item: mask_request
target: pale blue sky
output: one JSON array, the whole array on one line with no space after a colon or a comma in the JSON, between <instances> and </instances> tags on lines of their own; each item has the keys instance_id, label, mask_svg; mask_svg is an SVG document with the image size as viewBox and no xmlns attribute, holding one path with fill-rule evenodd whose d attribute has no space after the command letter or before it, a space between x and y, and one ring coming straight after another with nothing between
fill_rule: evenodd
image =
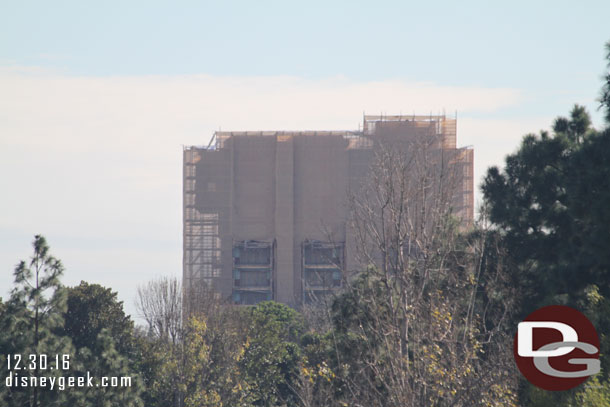
<instances>
[{"instance_id":1,"label":"pale blue sky","mask_svg":"<svg viewBox=\"0 0 610 407\"><path fill-rule=\"evenodd\" d=\"M459 84L541 88L553 89L569 75L581 80L600 71L596 66L602 53L600 46L608 37L607 17L610 7L607 1L537 1L490 2L486 1L442 2L381 2L374 4L369 1L330 2L326 1L164 2L155 1L85 2L70 1L42 2L22 1L3 6L0 21L3 60L19 64L53 66L69 74L96 75L190 74L203 72L219 75L292 75L320 77L343 75L356 79L376 79L392 77Z\"/></svg>"},{"instance_id":2,"label":"pale blue sky","mask_svg":"<svg viewBox=\"0 0 610 407\"><path fill-rule=\"evenodd\" d=\"M609 1L415 2L308 1L210 2L107 1L101 2L66 1L0 2L0 175L0 296L6 297L14 264L29 253L33 233L44 233L67 267L65 282L72 284L84 279L116 288L130 313L136 285L156 275L181 275L181 144L204 144L215 129L295 129L356 128L364 110L374 113L458 112L459 143L475 145L477 185L488 164L500 164L504 155L515 149L524 133L548 127L553 117L566 114L575 102L586 105L598 126L602 124L596 101L605 67L604 43L610 39ZM45 207L35 205L42 195Z\"/></svg>"}]
</instances>

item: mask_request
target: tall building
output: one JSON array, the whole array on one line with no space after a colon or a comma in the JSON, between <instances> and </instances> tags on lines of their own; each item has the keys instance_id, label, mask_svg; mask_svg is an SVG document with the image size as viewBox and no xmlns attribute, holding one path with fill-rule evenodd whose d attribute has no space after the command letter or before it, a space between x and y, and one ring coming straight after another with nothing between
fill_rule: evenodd
<instances>
[{"instance_id":1,"label":"tall building","mask_svg":"<svg viewBox=\"0 0 610 407\"><path fill-rule=\"evenodd\" d=\"M473 216L473 149L456 147L456 120L440 116L365 116L362 131L278 131L216 132L208 147L189 146L184 149L183 186L183 283L188 297L206 288L238 304L252 304L271 299L294 306L317 300L342 285L342 271L357 268L348 220L348 193L356 191L367 174L381 141L393 142L399 148L409 148L409 141L419 136L437 139L437 150L452 156L460 168L459 184L453 196L454 208L464 224L471 223Z\"/></svg>"}]
</instances>

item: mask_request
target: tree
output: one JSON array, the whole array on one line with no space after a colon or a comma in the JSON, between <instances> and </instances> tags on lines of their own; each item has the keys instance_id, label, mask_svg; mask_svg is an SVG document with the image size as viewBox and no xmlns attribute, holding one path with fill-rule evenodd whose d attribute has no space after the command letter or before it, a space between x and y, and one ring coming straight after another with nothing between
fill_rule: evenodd
<instances>
[{"instance_id":1,"label":"tree","mask_svg":"<svg viewBox=\"0 0 610 407\"><path fill-rule=\"evenodd\" d=\"M89 375L99 380L103 377L129 380L129 383L117 382L118 386L101 386L76 388L66 394L66 405L89 407L143 407L141 396L143 385L139 373L132 367L129 358L117 351L114 338L111 334L109 329L103 327L92 343L80 348L71 356L72 362L69 374L76 377L85 377Z\"/></svg>"},{"instance_id":2,"label":"tree","mask_svg":"<svg viewBox=\"0 0 610 407\"><path fill-rule=\"evenodd\" d=\"M137 293L136 306L141 315L147 323L150 334L165 341L166 340L176 344L180 337L182 325L182 288L180 282L175 278L162 277L156 280L150 281L143 286L138 287Z\"/></svg>"},{"instance_id":3,"label":"tree","mask_svg":"<svg viewBox=\"0 0 610 407\"><path fill-rule=\"evenodd\" d=\"M294 380L298 372L301 355L298 343L303 330L303 321L298 312L285 305L270 301L264 301L249 310L250 326L248 330L243 357L240 364L255 399L254 405L267 406L273 406L282 403L295 403Z\"/></svg>"},{"instance_id":4,"label":"tree","mask_svg":"<svg viewBox=\"0 0 610 407\"><path fill-rule=\"evenodd\" d=\"M610 164L606 153L610 148L610 135L608 131L600 133L591 128L588 114L581 106L574 106L569 118L560 117L553 123L553 135L543 131L539 136L530 134L523 139L520 150L506 158L506 165L502 171L495 167L489 169L482 186L484 197L490 209L490 219L498 228L513 267L512 281L520 293L518 320L541 306L558 303L576 307L584 311L596 302L590 302L592 292L599 295L595 308L605 308L610 294L610 254L607 249L610 244L610 205ZM547 394L534 389L522 381L520 399L535 406L553 405L567 405L574 396L574 392L563 394ZM585 312L596 324L601 335L602 365L608 361L606 354L610 346L606 333L610 330L610 322L604 313Z\"/></svg>"},{"instance_id":5,"label":"tree","mask_svg":"<svg viewBox=\"0 0 610 407\"><path fill-rule=\"evenodd\" d=\"M610 250L610 161L607 156L610 149L610 128L598 132L591 127L590 117L583 107L575 105L568 118L560 117L553 122L552 133L544 132L525 136L518 151L508 156L503 169L493 167L488 170L482 188L485 200L489 208L490 218L501 237L509 259L513 283L520 293L518 320L541 306L551 304L566 304L582 310L595 325L600 335L602 366L609 364L610 338ZM521 401L535 406L552 405L584 405L580 402L595 403L607 396L590 389L569 392L560 396L536 390L523 383L521 391ZM606 118L610 125L610 74L606 74L600 105L606 110ZM602 372L601 380L607 380L609 372ZM607 56L610 68L610 42Z\"/></svg>"},{"instance_id":6,"label":"tree","mask_svg":"<svg viewBox=\"0 0 610 407\"><path fill-rule=\"evenodd\" d=\"M569 407L578 407L582 406L593 407L605 407L610 405L610 382L600 382L599 377L593 377L583 388L579 390L574 399L576 401Z\"/></svg>"},{"instance_id":7,"label":"tree","mask_svg":"<svg viewBox=\"0 0 610 407\"><path fill-rule=\"evenodd\" d=\"M60 406L64 405L109 407L120 406L138 407L142 405L139 396L142 386L130 366L127 357L116 350L116 339L122 335L129 336L131 324L122 312L121 303L113 303L114 297L109 290L82 282L78 288L67 289L60 284L63 267L60 261L51 256L45 239L39 235L34 238L34 253L29 262L21 261L15 269L15 284L5 310L0 311L0 348L9 355L20 355L29 365L34 354L36 363L35 368L3 370L2 375L25 376L36 377L39 384L25 387L2 386L0 393L5 406ZM59 385L53 390L41 384L40 377L52 378L58 384L58 377L85 377L88 373L95 379L102 377L130 377L133 384L129 387L78 387L65 391L58 391ZM55 365L55 354L62 362L66 354L69 358L69 370ZM104 325L117 328L114 337ZM1 355L2 363L6 366L5 355ZM79 347L73 347L71 338Z\"/></svg>"},{"instance_id":8,"label":"tree","mask_svg":"<svg viewBox=\"0 0 610 407\"><path fill-rule=\"evenodd\" d=\"M539 136L529 134L524 138L518 151L506 158L506 164L501 172L496 166L489 169L482 186L484 197L490 207L490 218L501 230L512 258L520 267L519 276L514 280L523 282L522 287L526 291L523 312L545 303L554 302L573 303L583 296L588 286L595 285L604 297L610 296L610 252L606 249L610 243L610 205L610 163L606 155L610 145L610 133L609 129L599 132L592 128L590 117L583 107L575 105L568 118L560 117L553 122L553 133L541 132ZM600 101L610 125L610 74L606 74ZM610 42L606 45L608 64L610 68Z\"/></svg>"},{"instance_id":9,"label":"tree","mask_svg":"<svg viewBox=\"0 0 610 407\"><path fill-rule=\"evenodd\" d=\"M65 290L59 281L64 269L60 261L51 255L45 238L36 234L33 243L34 252L29 262L20 261L14 272L14 286L0 321L0 346L5 354L1 356L3 365L6 366L5 355L22 355L25 359L30 355L60 355L73 353L69 339L60 335L66 304ZM3 401L9 406L32 406L32 407L57 405L62 399L62 395L46 388L31 387L15 388L3 386ZM58 370L40 370L40 363L36 363L34 369L9 372L3 369L2 379L12 373L37 377L44 373L45 376L59 376Z\"/></svg>"},{"instance_id":10,"label":"tree","mask_svg":"<svg viewBox=\"0 0 610 407\"><path fill-rule=\"evenodd\" d=\"M174 279L161 278L150 282L139 288L137 306L147 322L147 332L139 336L136 341L140 356L139 365L147 387L144 397L147 406L198 406L202 405L233 406L247 406L251 397L251 392L240 363L244 355L249 324L248 310L237 307L225 306L212 296L206 296L205 307L191 307L185 304L189 317L183 316L177 308L182 305L180 284Z\"/></svg>"},{"instance_id":11,"label":"tree","mask_svg":"<svg viewBox=\"0 0 610 407\"><path fill-rule=\"evenodd\" d=\"M527 310L544 302L557 301L556 295L571 295L570 302L589 284L608 281L610 255L605 248L610 241L610 233L605 225L610 214L607 208L610 165L604 153L610 145L610 137L607 132L599 134L591 128L589 116L581 106L575 106L569 119L559 117L554 123L552 136L543 131L540 136L530 135L525 137L518 152L507 157L505 169L501 172L496 166L489 169L482 187L485 199L489 204L491 221L500 227L514 260L521 266L521 275L529 300L526 305ZM604 293L610 294L606 283L601 288Z\"/></svg>"},{"instance_id":12,"label":"tree","mask_svg":"<svg viewBox=\"0 0 610 407\"><path fill-rule=\"evenodd\" d=\"M529 135L525 137L518 152L507 157L504 171L494 167L489 169L482 188L484 196L490 207L490 218L501 230L514 261L520 265L520 278L527 297L523 312L541 304L558 301L573 305L589 286L596 285L604 297L610 295L610 254L607 249L610 242L610 230L607 226L610 221L610 164L606 153L610 147L610 132L606 131L599 133L591 129L588 114L580 106L575 106L569 119L559 118L554 122L554 135L542 132L540 136Z\"/></svg>"},{"instance_id":13,"label":"tree","mask_svg":"<svg viewBox=\"0 0 610 407\"><path fill-rule=\"evenodd\" d=\"M79 286L67 288L67 308L65 313L64 334L70 337L76 350L73 360L73 374L84 376L88 373L93 376L130 377L132 383L131 387L97 388L83 388L69 393L69 401L75 405L98 406L141 406L140 394L142 390L141 378L136 372L136 359L134 353L134 327L130 317L125 315L122 302L117 301L117 293L108 288L82 281Z\"/></svg>"},{"instance_id":14,"label":"tree","mask_svg":"<svg viewBox=\"0 0 610 407\"><path fill-rule=\"evenodd\" d=\"M146 378L147 390L144 396L147 407L182 406L186 407L217 406L235 406L250 407L253 397L245 375L239 366L244 354L246 341L244 329L237 329L240 317L233 314L234 308L225 308L222 315L198 316L193 315L185 323L180 341L175 344L159 338L147 336L140 339L139 345L142 351L141 370ZM213 319L221 319L225 322L221 325L217 321L210 323Z\"/></svg>"},{"instance_id":15,"label":"tree","mask_svg":"<svg viewBox=\"0 0 610 407\"><path fill-rule=\"evenodd\" d=\"M352 200L352 225L363 270L354 278L347 281L347 289L333 304L333 354L329 364L339 390L338 399L347 405L388 406L434 406L514 405L512 364L506 363L510 340L504 325L511 307L510 291L499 258L502 254L492 233L481 228L468 235L452 210L458 180L455 156L438 148L439 142L433 134L410 141L409 149L391 145L381 145L369 176Z\"/></svg>"},{"instance_id":16,"label":"tree","mask_svg":"<svg viewBox=\"0 0 610 407\"><path fill-rule=\"evenodd\" d=\"M184 402L184 407L212 407L235 406L249 407L254 405L252 392L244 374L238 370L238 366L244 354L243 343L235 354L229 355L232 360L220 369L216 366L217 362L213 358L212 347L205 318L192 316L189 320L185 334L184 349L185 360L184 373L184 379L180 386L185 397Z\"/></svg>"},{"instance_id":17,"label":"tree","mask_svg":"<svg viewBox=\"0 0 610 407\"><path fill-rule=\"evenodd\" d=\"M90 347L94 344L103 329L107 329L117 351L127 357L132 350L134 325L130 317L125 315L122 302L117 300L117 293L98 284L90 284L82 280L79 286L67 288L67 309L64 316L65 322L64 326L65 332L71 339L74 346L78 349L85 347Z\"/></svg>"}]
</instances>

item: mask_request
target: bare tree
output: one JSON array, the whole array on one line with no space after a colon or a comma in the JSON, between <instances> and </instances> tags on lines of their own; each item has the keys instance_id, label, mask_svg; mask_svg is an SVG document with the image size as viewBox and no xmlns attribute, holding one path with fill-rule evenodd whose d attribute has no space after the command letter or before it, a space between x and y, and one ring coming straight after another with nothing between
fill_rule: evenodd
<instances>
[{"instance_id":1,"label":"bare tree","mask_svg":"<svg viewBox=\"0 0 610 407\"><path fill-rule=\"evenodd\" d=\"M207 318L213 315L218 315L222 313L222 308L232 303L226 298L221 298L220 294L212 288L209 284L202 282L198 284L193 284L183 287L183 317L184 321L193 316L200 317L202 316Z\"/></svg>"},{"instance_id":2,"label":"bare tree","mask_svg":"<svg viewBox=\"0 0 610 407\"><path fill-rule=\"evenodd\" d=\"M463 406L486 405L510 406L515 403L509 362L510 340L502 328L511 307L510 288L501 266L501 249L486 231L466 234L462 223L455 215L455 203L461 187L459 150L444 150L437 135L423 134L405 142L380 144L368 178L351 198L352 213L351 224L362 273L348 281L346 294L334 306L336 324L349 340L350 360L346 362L342 377L351 403L372 406ZM338 350L337 359L342 357Z\"/></svg>"},{"instance_id":3,"label":"bare tree","mask_svg":"<svg viewBox=\"0 0 610 407\"><path fill-rule=\"evenodd\" d=\"M136 306L142 318L147 322L149 331L156 337L165 341L171 341L174 345L180 339L182 326L182 287L179 281L175 278L162 277L138 287L136 301Z\"/></svg>"}]
</instances>

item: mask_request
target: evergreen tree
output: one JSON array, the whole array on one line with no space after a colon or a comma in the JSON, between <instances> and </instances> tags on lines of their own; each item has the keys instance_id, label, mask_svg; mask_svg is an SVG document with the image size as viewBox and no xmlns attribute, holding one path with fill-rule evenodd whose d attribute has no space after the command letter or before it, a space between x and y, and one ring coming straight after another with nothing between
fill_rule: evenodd
<instances>
[{"instance_id":1,"label":"evergreen tree","mask_svg":"<svg viewBox=\"0 0 610 407\"><path fill-rule=\"evenodd\" d=\"M137 374L133 340L133 323L129 317L124 314L122 302L117 300L117 293L108 288L82 281L79 286L67 288L67 308L65 314L64 332L72 341L75 351L72 375L85 377L89 375L93 377L112 377L123 378L130 381L130 386L84 388L72 389L68 395L71 406L92 406L96 407L117 406L133 407L143 405L140 396L143 389L143 384L139 374Z\"/></svg>"},{"instance_id":2,"label":"evergreen tree","mask_svg":"<svg viewBox=\"0 0 610 407\"><path fill-rule=\"evenodd\" d=\"M14 286L0 321L0 346L3 350L3 365L7 366L6 355L20 355L22 359L21 369L9 371L2 368L2 379L5 380L7 375L13 375L33 377L50 376L59 377L61 370L46 368L40 363L42 358L54 359L56 355L72 354L72 347L69 339L58 335L63 323L63 315L66 305L65 289L61 286L60 279L64 269L60 261L49 254L49 247L44 237L36 235L33 244L34 252L29 262L21 261L14 270ZM62 405L63 396L56 389L52 391L47 387L36 386L32 387L17 387L3 386L2 400L6 406L28 406L33 407Z\"/></svg>"},{"instance_id":3,"label":"evergreen tree","mask_svg":"<svg viewBox=\"0 0 610 407\"><path fill-rule=\"evenodd\" d=\"M607 131L600 134L590 127L590 119L583 107L575 106L569 119L561 117L555 120L552 135L542 131L541 136L526 135L518 152L507 157L504 171L494 167L489 169L482 187L485 199L489 205L491 221L500 227L514 262L520 266L520 274L514 279L524 291L523 313L528 313L542 304L560 302L573 304L591 284L597 285L604 296L610 295L610 252L606 249L610 243L610 230L608 226L610 219L610 161L607 156L610 146L610 135Z\"/></svg>"},{"instance_id":4,"label":"evergreen tree","mask_svg":"<svg viewBox=\"0 0 610 407\"><path fill-rule=\"evenodd\" d=\"M100 332L94 342L77 350L75 354L71 375L78 377L93 377L94 387L73 388L67 395L69 405L81 407L142 407L143 403L140 397L143 390L143 385L139 375L131 367L127 358L116 350L114 339L108 329L104 328ZM108 378L107 386L101 381L102 377Z\"/></svg>"},{"instance_id":5,"label":"evergreen tree","mask_svg":"<svg viewBox=\"0 0 610 407\"><path fill-rule=\"evenodd\" d=\"M107 329L117 351L128 358L133 351L133 337L134 327L133 322L129 316L125 314L122 301L118 301L117 292L113 292L111 288L107 288L97 284L90 284L82 280L78 286L67 288L67 309L65 315L65 332L71 339L73 344L77 349L94 346L98 337L103 329Z\"/></svg>"},{"instance_id":6,"label":"evergreen tree","mask_svg":"<svg viewBox=\"0 0 610 407\"><path fill-rule=\"evenodd\" d=\"M488 170L482 188L490 214L490 219L498 228L512 265L514 286L518 289L520 300L520 319L542 305L565 304L581 309L595 325L600 336L601 366L607 366L610 360L610 215L610 128L598 131L592 128L590 117L583 107L575 105L568 118L560 117L553 122L553 133L530 134L524 138L518 151L508 156L503 170L493 167ZM593 387L561 393L544 392L523 383L520 400L532 406L604 405L608 387L596 391ZM610 74L606 74L600 102L610 125ZM609 372L603 371L596 381L607 384ZM610 68L610 43L607 43L608 64Z\"/></svg>"}]
</instances>

